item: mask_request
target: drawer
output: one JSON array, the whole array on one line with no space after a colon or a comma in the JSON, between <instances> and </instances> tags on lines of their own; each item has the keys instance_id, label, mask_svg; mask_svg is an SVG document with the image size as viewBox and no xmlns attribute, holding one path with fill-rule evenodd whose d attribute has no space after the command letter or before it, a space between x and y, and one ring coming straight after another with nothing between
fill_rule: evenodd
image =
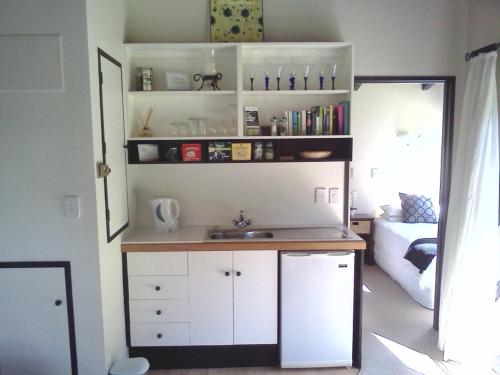
<instances>
[{"instance_id":1,"label":"drawer","mask_svg":"<svg viewBox=\"0 0 500 375\"><path fill-rule=\"evenodd\" d=\"M370 228L371 222L367 220L361 220L359 221L355 220L351 220L351 228L350 228L354 233L369 234L370 232Z\"/></svg>"},{"instance_id":2,"label":"drawer","mask_svg":"<svg viewBox=\"0 0 500 375\"><path fill-rule=\"evenodd\" d=\"M127 253L127 267L129 275L188 275L187 252L138 252L136 253Z\"/></svg>"},{"instance_id":3,"label":"drawer","mask_svg":"<svg viewBox=\"0 0 500 375\"><path fill-rule=\"evenodd\" d=\"M187 298L182 300L130 300L129 303L130 319L131 323L155 323L178 322L189 322L189 307Z\"/></svg>"},{"instance_id":4,"label":"drawer","mask_svg":"<svg viewBox=\"0 0 500 375\"><path fill-rule=\"evenodd\" d=\"M131 346L189 346L189 323L154 323L150 324L146 323L130 323Z\"/></svg>"},{"instance_id":5,"label":"drawer","mask_svg":"<svg viewBox=\"0 0 500 375\"><path fill-rule=\"evenodd\" d=\"M129 276L129 299L188 299L188 276Z\"/></svg>"}]
</instances>

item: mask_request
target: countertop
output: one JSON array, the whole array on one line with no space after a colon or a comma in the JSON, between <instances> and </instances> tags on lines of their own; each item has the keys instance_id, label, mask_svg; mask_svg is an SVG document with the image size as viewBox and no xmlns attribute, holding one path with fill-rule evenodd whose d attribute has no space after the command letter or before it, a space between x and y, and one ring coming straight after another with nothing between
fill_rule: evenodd
<instances>
[{"instance_id":1,"label":"countertop","mask_svg":"<svg viewBox=\"0 0 500 375\"><path fill-rule=\"evenodd\" d=\"M366 249L365 241L347 228L341 225L337 226L316 226L312 227L288 226L252 226L251 229L272 231L274 235L272 239L265 238L261 239L241 240L228 239L218 240L208 239L207 232L211 229L231 229L231 227L195 226L181 225L177 231L171 232L159 232L153 227L137 227L129 232L122 241L122 252L179 251L251 250L280 250L293 251L316 250L362 250Z\"/></svg>"}]
</instances>

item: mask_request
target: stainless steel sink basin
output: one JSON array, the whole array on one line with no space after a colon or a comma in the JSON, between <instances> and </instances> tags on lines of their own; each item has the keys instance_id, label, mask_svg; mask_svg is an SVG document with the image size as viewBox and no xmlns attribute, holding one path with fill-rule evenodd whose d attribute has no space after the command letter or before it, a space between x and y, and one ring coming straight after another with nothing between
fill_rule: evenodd
<instances>
[{"instance_id":1,"label":"stainless steel sink basin","mask_svg":"<svg viewBox=\"0 0 500 375\"><path fill-rule=\"evenodd\" d=\"M273 233L268 231L248 230L238 230L230 229L228 230L215 230L209 231L208 236L209 239L216 240L237 239L241 240L252 239L268 239L274 237Z\"/></svg>"}]
</instances>

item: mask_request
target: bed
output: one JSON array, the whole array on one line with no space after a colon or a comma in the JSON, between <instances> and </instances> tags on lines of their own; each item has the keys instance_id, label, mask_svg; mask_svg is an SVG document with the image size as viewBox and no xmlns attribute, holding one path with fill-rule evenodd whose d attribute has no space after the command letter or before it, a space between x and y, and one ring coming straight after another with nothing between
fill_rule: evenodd
<instances>
[{"instance_id":1,"label":"bed","mask_svg":"<svg viewBox=\"0 0 500 375\"><path fill-rule=\"evenodd\" d=\"M375 262L392 278L402 286L414 300L427 308L434 309L434 297L435 281L436 261L435 257L425 271L420 273L419 269L407 260L404 257L410 245L416 240L420 238L433 238L437 237L437 233L438 225L425 223L411 224L400 222L392 222L382 218L375 219L374 246L374 254Z\"/></svg>"}]
</instances>

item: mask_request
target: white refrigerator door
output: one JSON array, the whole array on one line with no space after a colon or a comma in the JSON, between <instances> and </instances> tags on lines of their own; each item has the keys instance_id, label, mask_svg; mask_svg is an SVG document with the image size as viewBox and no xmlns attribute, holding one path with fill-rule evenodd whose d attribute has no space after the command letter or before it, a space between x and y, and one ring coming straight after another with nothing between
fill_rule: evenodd
<instances>
[{"instance_id":1,"label":"white refrigerator door","mask_svg":"<svg viewBox=\"0 0 500 375\"><path fill-rule=\"evenodd\" d=\"M353 318L354 258L354 253L336 252L329 253L281 253L281 367L319 367L352 366Z\"/></svg>"}]
</instances>

